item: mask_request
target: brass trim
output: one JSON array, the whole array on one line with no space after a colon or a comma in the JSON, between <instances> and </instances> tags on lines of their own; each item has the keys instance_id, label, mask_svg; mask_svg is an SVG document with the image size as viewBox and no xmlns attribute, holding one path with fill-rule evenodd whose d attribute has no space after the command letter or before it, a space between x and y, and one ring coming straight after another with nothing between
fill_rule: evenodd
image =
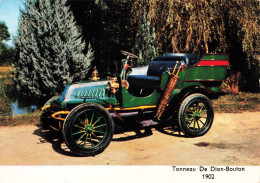
<instances>
[{"instance_id":1,"label":"brass trim","mask_svg":"<svg viewBox=\"0 0 260 183\"><path fill-rule=\"evenodd\" d=\"M123 108L115 107L114 109L117 111L121 111L136 110L140 110L149 109L156 108L156 105L152 105L150 106L141 106L135 107ZM108 107L110 108L106 108L107 110L111 110L113 108Z\"/></svg>"},{"instance_id":2,"label":"brass trim","mask_svg":"<svg viewBox=\"0 0 260 183\"><path fill-rule=\"evenodd\" d=\"M41 108L42 111L46 109L51 107L51 105L47 105L42 107Z\"/></svg>"},{"instance_id":3,"label":"brass trim","mask_svg":"<svg viewBox=\"0 0 260 183\"><path fill-rule=\"evenodd\" d=\"M64 118L56 117L57 115L61 115L70 113L70 111L59 111L51 115L54 119L60 120L64 121L66 119Z\"/></svg>"}]
</instances>

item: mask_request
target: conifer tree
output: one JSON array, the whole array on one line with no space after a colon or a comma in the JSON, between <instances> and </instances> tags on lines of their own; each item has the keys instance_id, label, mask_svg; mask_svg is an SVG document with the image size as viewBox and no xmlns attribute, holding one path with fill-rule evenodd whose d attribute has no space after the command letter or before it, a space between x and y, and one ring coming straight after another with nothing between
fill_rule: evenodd
<instances>
[{"instance_id":1,"label":"conifer tree","mask_svg":"<svg viewBox=\"0 0 260 183\"><path fill-rule=\"evenodd\" d=\"M13 49L9 48L5 42L6 40L7 42L10 38L10 33L8 32L8 28L5 23L5 22L0 21L0 65L1 65L7 62L7 61L10 57L9 58L9 54L12 50Z\"/></svg>"},{"instance_id":2,"label":"conifer tree","mask_svg":"<svg viewBox=\"0 0 260 183\"><path fill-rule=\"evenodd\" d=\"M38 97L42 97L54 95L63 90L66 84L72 82L86 79L87 74L89 70L90 64L93 59L93 52L89 44L87 52L88 53L84 54L85 47L85 43L82 38L80 29L76 25L74 19L66 0L27 0L25 4L25 9L21 11L19 23L18 35L16 41L16 45L18 52L18 60L16 64L16 81L18 91L27 95Z\"/></svg>"},{"instance_id":3,"label":"conifer tree","mask_svg":"<svg viewBox=\"0 0 260 183\"><path fill-rule=\"evenodd\" d=\"M154 28L151 28L151 26L147 20L145 12L143 15L143 22L137 34L137 36L135 48L136 49L138 53L138 57L137 64L140 65L145 65L149 64L153 57L154 57L157 55L156 44L156 39L155 32Z\"/></svg>"},{"instance_id":4,"label":"conifer tree","mask_svg":"<svg viewBox=\"0 0 260 183\"><path fill-rule=\"evenodd\" d=\"M133 0L68 0L76 20L77 24L81 26L83 33L83 37L85 41L91 41L93 49L95 50L95 59L91 65L96 65L101 78L107 75L105 74L120 72L120 66L122 57L121 50L123 50L131 52L133 48L135 43L134 41L136 32L136 28L130 27L131 17L131 7L133 3Z\"/></svg>"}]
</instances>

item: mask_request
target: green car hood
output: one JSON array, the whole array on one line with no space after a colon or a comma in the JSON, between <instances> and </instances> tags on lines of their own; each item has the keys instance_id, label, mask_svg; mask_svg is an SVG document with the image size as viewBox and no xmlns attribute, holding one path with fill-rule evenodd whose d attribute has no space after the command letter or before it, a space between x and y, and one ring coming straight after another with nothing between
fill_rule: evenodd
<instances>
[{"instance_id":1,"label":"green car hood","mask_svg":"<svg viewBox=\"0 0 260 183\"><path fill-rule=\"evenodd\" d=\"M59 100L66 103L80 103L85 98L89 99L93 99L97 98L102 99L111 98L108 93L107 90L107 85L109 81L110 80L106 80L106 81L84 82L68 84L62 94Z\"/></svg>"}]
</instances>

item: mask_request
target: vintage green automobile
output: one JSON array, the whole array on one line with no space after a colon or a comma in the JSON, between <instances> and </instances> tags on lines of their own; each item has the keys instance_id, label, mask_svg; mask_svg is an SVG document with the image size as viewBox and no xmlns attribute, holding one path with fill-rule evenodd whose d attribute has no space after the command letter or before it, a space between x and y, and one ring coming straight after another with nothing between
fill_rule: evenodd
<instances>
[{"instance_id":1,"label":"vintage green automobile","mask_svg":"<svg viewBox=\"0 0 260 183\"><path fill-rule=\"evenodd\" d=\"M225 79L227 67L229 66L228 55L220 54L207 54L200 57L199 54L191 53L184 53L180 54L168 53L154 58L150 63L146 75L135 75L131 74L126 76L126 64L132 59L138 58L129 52L121 51L126 58L122 59L122 70L120 75L115 78L108 80L85 81L68 84L64 90L61 96L51 98L42 108L41 122L45 128L49 127L60 131L68 148L76 155L83 156L92 156L104 151L111 142L114 130L114 124L111 112L119 118L123 120L120 116L120 113L132 111L137 112L149 111L154 112L152 119L158 122L177 119L180 130L187 136L194 137L201 136L208 132L212 125L214 116L213 108L209 96L218 93L220 89L221 82ZM170 80L174 75L175 81L173 88ZM158 107L162 101L164 101L164 107ZM157 114L160 110L160 115Z\"/></svg>"}]
</instances>

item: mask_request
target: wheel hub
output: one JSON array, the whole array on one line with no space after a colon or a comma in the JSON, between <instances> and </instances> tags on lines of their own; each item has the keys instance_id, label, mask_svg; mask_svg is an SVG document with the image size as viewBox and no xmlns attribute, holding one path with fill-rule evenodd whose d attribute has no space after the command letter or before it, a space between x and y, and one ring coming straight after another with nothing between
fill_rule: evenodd
<instances>
[{"instance_id":1,"label":"wheel hub","mask_svg":"<svg viewBox=\"0 0 260 183\"><path fill-rule=\"evenodd\" d=\"M199 120L201 117L199 112L195 112L193 113L193 117L195 120Z\"/></svg>"},{"instance_id":2,"label":"wheel hub","mask_svg":"<svg viewBox=\"0 0 260 183\"><path fill-rule=\"evenodd\" d=\"M93 128L91 125L88 125L88 127L87 125L85 129L86 133L91 134L92 134L94 129Z\"/></svg>"}]
</instances>

